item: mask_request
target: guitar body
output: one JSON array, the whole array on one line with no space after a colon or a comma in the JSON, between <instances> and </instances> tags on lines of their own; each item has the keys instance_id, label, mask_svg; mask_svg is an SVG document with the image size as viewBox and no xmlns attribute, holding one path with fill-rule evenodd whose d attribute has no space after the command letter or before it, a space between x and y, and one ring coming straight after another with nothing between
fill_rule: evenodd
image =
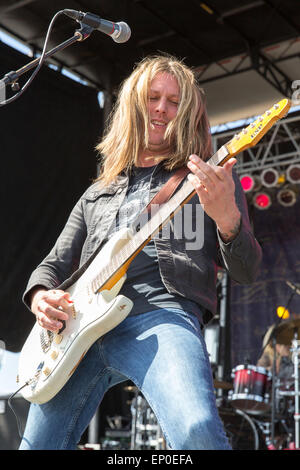
<instances>
[{"instance_id":1,"label":"guitar body","mask_svg":"<svg viewBox=\"0 0 300 470\"><path fill-rule=\"evenodd\" d=\"M124 296L118 295L127 275L121 276L110 290L104 290L98 293L88 292L86 288L88 281L99 271L99 267L110 263L112 258L128 240L128 231L126 229L116 233L98 254L81 278L65 291L70 292L73 303L68 310L69 318L65 323L65 328L53 334L42 328L36 323L29 335L21 351L19 363L19 381L21 386L29 381L29 385L22 389L21 393L25 399L31 402L40 404L49 401L66 383L88 350L96 340L115 327L127 317L133 305L132 301ZM51 339L48 345L49 333Z\"/></svg>"}]
</instances>

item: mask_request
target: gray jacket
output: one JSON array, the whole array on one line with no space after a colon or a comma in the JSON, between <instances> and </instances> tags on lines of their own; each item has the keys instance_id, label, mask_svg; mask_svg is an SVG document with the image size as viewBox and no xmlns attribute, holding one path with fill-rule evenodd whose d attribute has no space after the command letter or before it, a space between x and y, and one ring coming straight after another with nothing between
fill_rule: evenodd
<instances>
[{"instance_id":1,"label":"gray jacket","mask_svg":"<svg viewBox=\"0 0 300 470\"><path fill-rule=\"evenodd\" d=\"M214 221L204 213L202 217L203 245L196 250L192 243L188 243L184 233L187 227L197 228L199 201L196 194L188 203L190 211L183 211L181 236L175 233L176 219L170 222L171 226L167 236L156 237L154 241L156 246L161 277L168 292L178 294L196 302L210 314L215 314L217 306L216 279L218 265L227 269L231 278L239 283L246 284L253 282L258 272L261 259L261 249L253 234L249 220L246 200L237 174L233 172L236 188L236 201L242 215L241 230L233 242L226 244L220 238ZM76 204L65 226L50 253L32 273L23 297L25 303L29 308L28 299L29 291L38 284L48 288L65 288L72 284L89 263L95 250L104 243L127 191L129 178L125 176L119 176L118 181L105 188L100 188L98 183L91 185ZM164 170L161 164L155 168L151 179L149 199L151 199L172 174Z\"/></svg>"}]
</instances>

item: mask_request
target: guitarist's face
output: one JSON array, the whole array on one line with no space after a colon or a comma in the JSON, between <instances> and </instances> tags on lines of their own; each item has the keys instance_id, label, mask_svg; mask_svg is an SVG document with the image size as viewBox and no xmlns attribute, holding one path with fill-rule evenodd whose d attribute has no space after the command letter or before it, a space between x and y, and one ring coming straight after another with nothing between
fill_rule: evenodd
<instances>
[{"instance_id":1,"label":"guitarist's face","mask_svg":"<svg viewBox=\"0 0 300 470\"><path fill-rule=\"evenodd\" d=\"M151 83L148 98L148 110L150 119L149 134L149 144L148 149L153 154L159 155L167 153L169 148L169 144L165 138L165 133L168 123L176 116L180 98L180 92L178 83L175 77L167 73L158 73Z\"/></svg>"}]
</instances>

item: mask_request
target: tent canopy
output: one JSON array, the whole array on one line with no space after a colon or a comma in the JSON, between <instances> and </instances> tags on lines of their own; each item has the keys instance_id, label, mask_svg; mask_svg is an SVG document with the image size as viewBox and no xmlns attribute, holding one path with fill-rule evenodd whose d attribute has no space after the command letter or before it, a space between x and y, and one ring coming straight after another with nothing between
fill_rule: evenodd
<instances>
[{"instance_id":1,"label":"tent canopy","mask_svg":"<svg viewBox=\"0 0 300 470\"><path fill-rule=\"evenodd\" d=\"M114 93L120 83L131 71L135 63L145 56L162 51L184 59L187 64L196 68L199 73L199 78L207 95L209 113L212 126L258 114L283 97L293 95L292 83L300 79L299 67L300 49L300 17L299 0L243 0L210 0L206 2L174 0L86 0L63 2L59 0L14 0L0 0L0 27L14 35L33 48L34 53L39 53L42 49L49 24L55 13L65 8L94 13L102 18L117 22L124 21L130 26L132 33L130 40L123 44L117 44L109 37L97 31L84 41L71 46L56 54L53 59L58 65L67 67L84 78L93 86L109 93ZM81 25L63 14L55 21L48 48L54 47L73 35Z\"/></svg>"}]
</instances>

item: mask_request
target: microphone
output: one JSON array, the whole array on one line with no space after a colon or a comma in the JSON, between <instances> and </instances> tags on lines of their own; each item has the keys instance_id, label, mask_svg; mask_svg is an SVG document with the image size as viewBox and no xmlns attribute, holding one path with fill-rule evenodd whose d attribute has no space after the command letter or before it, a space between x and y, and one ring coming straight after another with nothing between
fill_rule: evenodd
<instances>
[{"instance_id":1,"label":"microphone","mask_svg":"<svg viewBox=\"0 0 300 470\"><path fill-rule=\"evenodd\" d=\"M131 31L129 26L124 22L115 23L101 18L98 16L91 13L84 13L79 11L68 9L64 9L63 12L65 14L76 21L81 22L91 27L112 37L113 40L117 43L123 43L128 41L131 35Z\"/></svg>"}]
</instances>

